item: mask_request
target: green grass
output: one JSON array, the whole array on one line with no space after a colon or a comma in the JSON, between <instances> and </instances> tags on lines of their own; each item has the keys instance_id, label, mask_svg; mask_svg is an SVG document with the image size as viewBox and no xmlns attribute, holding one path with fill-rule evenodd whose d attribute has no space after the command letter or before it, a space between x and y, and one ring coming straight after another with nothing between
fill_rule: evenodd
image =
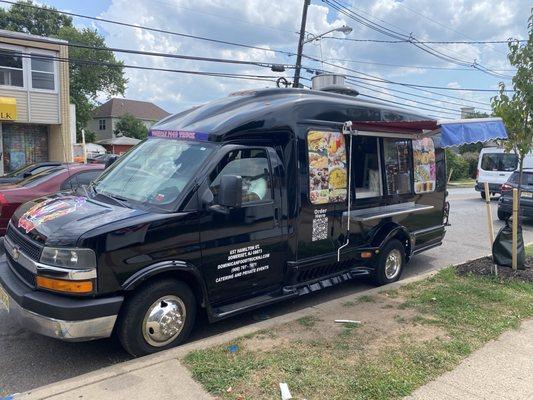
<instances>
[{"instance_id":1,"label":"green grass","mask_svg":"<svg viewBox=\"0 0 533 400\"><path fill-rule=\"evenodd\" d=\"M370 295L362 295L356 300L361 303L372 303L376 302L376 298Z\"/></svg>"},{"instance_id":2,"label":"green grass","mask_svg":"<svg viewBox=\"0 0 533 400\"><path fill-rule=\"evenodd\" d=\"M461 179L463 180L450 181L448 184L449 187L454 187L465 188L474 187L476 182L474 179Z\"/></svg>"},{"instance_id":3,"label":"green grass","mask_svg":"<svg viewBox=\"0 0 533 400\"><path fill-rule=\"evenodd\" d=\"M526 249L526 256L533 256L533 243L532 245L526 246L525 251Z\"/></svg>"},{"instance_id":4,"label":"green grass","mask_svg":"<svg viewBox=\"0 0 533 400\"><path fill-rule=\"evenodd\" d=\"M533 285L513 280L499 281L495 279L470 276L457 276L452 268L447 268L430 278L379 295L380 303L375 305L376 314L388 304L389 299L401 299L403 307L411 317L395 316L393 322L411 330L383 341L383 332L377 327L374 333L365 325L346 324L339 329L327 331L322 328L323 320L311 317L302 318L291 325L272 328L273 333L284 328L285 335L279 335L275 346L268 350L257 350L245 344L251 339L242 338L231 343L239 345L239 352L231 354L227 349L228 344L189 353L184 360L195 378L212 394L224 399L279 399L279 382L287 382L293 395L298 398L317 399L395 399L408 395L415 389L454 367L463 359L488 341L495 338L508 329L517 327L523 319L533 317ZM423 328L435 333L425 339L420 339L418 332ZM308 335L291 334L297 326L306 330ZM529 255L533 253L533 245L527 249Z\"/></svg>"}]
</instances>

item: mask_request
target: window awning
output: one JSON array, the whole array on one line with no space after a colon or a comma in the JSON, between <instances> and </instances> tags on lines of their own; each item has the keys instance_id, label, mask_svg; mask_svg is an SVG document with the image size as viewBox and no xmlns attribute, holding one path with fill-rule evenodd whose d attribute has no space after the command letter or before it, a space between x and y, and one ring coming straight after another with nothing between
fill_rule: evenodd
<instances>
[{"instance_id":1,"label":"window awning","mask_svg":"<svg viewBox=\"0 0 533 400\"><path fill-rule=\"evenodd\" d=\"M398 138L420 138L430 136L441 133L441 147L449 147L478 142L484 142L497 139L507 139L507 133L505 127L501 118L479 118L477 119L446 120L392 121L349 121L344 124L343 130L345 134L350 134L365 136L387 137Z\"/></svg>"}]
</instances>

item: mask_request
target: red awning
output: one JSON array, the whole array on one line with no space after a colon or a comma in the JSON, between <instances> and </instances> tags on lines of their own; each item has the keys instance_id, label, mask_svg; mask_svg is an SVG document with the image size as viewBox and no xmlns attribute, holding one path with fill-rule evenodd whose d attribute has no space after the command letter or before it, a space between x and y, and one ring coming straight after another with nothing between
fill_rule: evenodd
<instances>
[{"instance_id":1,"label":"red awning","mask_svg":"<svg viewBox=\"0 0 533 400\"><path fill-rule=\"evenodd\" d=\"M352 130L364 131L383 132L413 134L420 134L425 132L423 131L431 131L439 128L438 122L434 120L420 120L418 121L352 121Z\"/></svg>"}]
</instances>

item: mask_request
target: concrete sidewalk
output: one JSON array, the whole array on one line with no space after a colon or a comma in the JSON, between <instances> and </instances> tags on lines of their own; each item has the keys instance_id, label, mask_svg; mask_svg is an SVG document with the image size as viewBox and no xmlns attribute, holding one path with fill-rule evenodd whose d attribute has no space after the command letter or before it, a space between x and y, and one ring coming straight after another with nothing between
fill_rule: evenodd
<instances>
[{"instance_id":1,"label":"concrete sidewalk","mask_svg":"<svg viewBox=\"0 0 533 400\"><path fill-rule=\"evenodd\" d=\"M493 400L533 400L533 320L527 320L521 326L519 330L506 332L498 339L490 342L467 358L454 370L444 374L435 380L421 387L404 400L426 400L430 399L447 400Z\"/></svg>"}]
</instances>

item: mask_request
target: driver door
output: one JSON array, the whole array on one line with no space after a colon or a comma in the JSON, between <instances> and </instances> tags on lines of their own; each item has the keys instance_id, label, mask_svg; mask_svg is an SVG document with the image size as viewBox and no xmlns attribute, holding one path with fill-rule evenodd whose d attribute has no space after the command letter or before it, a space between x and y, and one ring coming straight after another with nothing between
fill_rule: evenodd
<instances>
[{"instance_id":1,"label":"driver door","mask_svg":"<svg viewBox=\"0 0 533 400\"><path fill-rule=\"evenodd\" d=\"M217 198L221 177L225 175L238 175L242 177L242 207L227 210L227 214L208 208L203 211L204 215L200 219L200 232L202 248L202 266L210 298L212 303L219 303L235 298L273 290L281 286L286 255L286 241L282 230L281 215L281 178L273 175L272 164L279 165L276 153L273 149L262 147L253 147L231 146L208 177L209 190L213 193L213 204L217 204Z\"/></svg>"}]
</instances>

